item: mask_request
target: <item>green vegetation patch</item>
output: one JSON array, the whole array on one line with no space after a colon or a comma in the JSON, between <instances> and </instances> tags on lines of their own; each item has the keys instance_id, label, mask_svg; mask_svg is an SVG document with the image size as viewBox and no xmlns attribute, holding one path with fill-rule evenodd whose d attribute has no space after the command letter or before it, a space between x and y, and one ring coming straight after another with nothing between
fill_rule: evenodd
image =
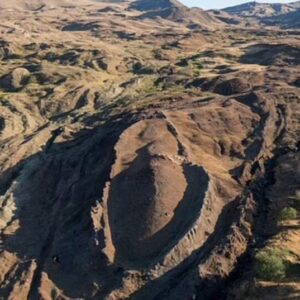
<instances>
[{"instance_id":1,"label":"green vegetation patch","mask_svg":"<svg viewBox=\"0 0 300 300\"><path fill-rule=\"evenodd\" d=\"M278 219L280 221L295 220L297 217L297 210L295 208L291 207L287 207L287 208L282 209L279 214Z\"/></svg>"},{"instance_id":2,"label":"green vegetation patch","mask_svg":"<svg viewBox=\"0 0 300 300\"><path fill-rule=\"evenodd\" d=\"M270 281L278 280L282 279L286 277L286 268L285 259L287 254L286 251L278 249L268 249L260 251L256 254L255 259L255 272L258 279Z\"/></svg>"},{"instance_id":3,"label":"green vegetation patch","mask_svg":"<svg viewBox=\"0 0 300 300\"><path fill-rule=\"evenodd\" d=\"M180 67L189 67L192 69L193 73L193 77L197 77L200 76L200 69L201 71L204 67L203 64L200 59L204 56L202 55L204 54L200 53L195 55L194 56L182 58L176 65Z\"/></svg>"}]
</instances>

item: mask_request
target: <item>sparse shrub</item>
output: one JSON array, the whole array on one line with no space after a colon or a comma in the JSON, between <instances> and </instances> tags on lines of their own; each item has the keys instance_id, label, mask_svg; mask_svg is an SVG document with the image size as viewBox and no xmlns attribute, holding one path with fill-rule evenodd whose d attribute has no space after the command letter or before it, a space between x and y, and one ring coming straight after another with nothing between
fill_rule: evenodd
<instances>
[{"instance_id":1,"label":"sparse shrub","mask_svg":"<svg viewBox=\"0 0 300 300\"><path fill-rule=\"evenodd\" d=\"M297 218L297 211L296 209L291 207L286 207L288 208L285 208L280 212L278 217L279 221L294 220Z\"/></svg>"},{"instance_id":2,"label":"sparse shrub","mask_svg":"<svg viewBox=\"0 0 300 300\"><path fill-rule=\"evenodd\" d=\"M203 69L203 66L201 62L199 61L193 61L193 63L192 63L194 68L198 69L199 70Z\"/></svg>"},{"instance_id":3,"label":"sparse shrub","mask_svg":"<svg viewBox=\"0 0 300 300\"><path fill-rule=\"evenodd\" d=\"M199 70L193 70L193 77L199 77L200 75L201 74Z\"/></svg>"},{"instance_id":4,"label":"sparse shrub","mask_svg":"<svg viewBox=\"0 0 300 300\"><path fill-rule=\"evenodd\" d=\"M270 280L276 280L283 279L286 275L286 267L284 261L284 253L279 250L273 250L269 249L260 252L256 254L255 259L255 267L256 275L259 279L272 281Z\"/></svg>"}]
</instances>

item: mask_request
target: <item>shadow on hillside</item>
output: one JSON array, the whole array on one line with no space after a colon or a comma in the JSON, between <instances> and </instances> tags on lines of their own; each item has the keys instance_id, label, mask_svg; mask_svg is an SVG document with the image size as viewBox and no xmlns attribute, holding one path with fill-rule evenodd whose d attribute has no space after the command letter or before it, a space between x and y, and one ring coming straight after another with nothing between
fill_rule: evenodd
<instances>
[{"instance_id":1,"label":"shadow on hillside","mask_svg":"<svg viewBox=\"0 0 300 300\"><path fill-rule=\"evenodd\" d=\"M184 293L189 292L184 290L184 287L188 287L189 283L193 285L190 281L196 278L197 282L197 290L195 290L194 299L203 300L216 299L218 292L221 292L222 288L225 283L225 279L216 276L209 279L201 279L199 275L199 265L207 259L212 251L216 246L218 244L225 242L227 233L228 233L232 224L238 217L237 209L240 199L238 198L227 204L223 209L219 217L214 231L200 248L196 250L187 258L178 265L157 279L151 281L130 297L134 300L143 299L164 299L171 296L167 293L173 289L177 292L178 299L184 299Z\"/></svg>"},{"instance_id":2,"label":"shadow on hillside","mask_svg":"<svg viewBox=\"0 0 300 300\"><path fill-rule=\"evenodd\" d=\"M116 141L118 133L114 132L103 133L102 130L80 131L73 140L65 143L48 145L44 150L29 157L0 175L0 194L4 197L10 192L16 206L15 211L19 224L16 231L11 234L1 233L1 250L16 254L20 260L14 274L6 275L9 279L8 283L0 288L0 298L7 299L15 283L21 280L22 273L27 273L33 261L38 265L33 276L28 299L39 299L38 290L43 274L47 274L48 278L68 297L90 297L95 291L95 284L100 285L103 290L111 289L111 285L118 285L119 275L115 267L108 265L106 258L101 252L102 245L95 242L104 239L94 231L91 216L91 211L98 201L101 201L103 188L108 178L114 157L113 147ZM13 218L7 225L12 227L15 223Z\"/></svg>"},{"instance_id":3,"label":"shadow on hillside","mask_svg":"<svg viewBox=\"0 0 300 300\"><path fill-rule=\"evenodd\" d=\"M268 44L255 44L257 45L252 45L246 48L246 53L240 58L240 62L244 64L257 64L265 66L274 65L288 64L295 65L300 65L300 48L286 44L274 44L276 45Z\"/></svg>"}]
</instances>

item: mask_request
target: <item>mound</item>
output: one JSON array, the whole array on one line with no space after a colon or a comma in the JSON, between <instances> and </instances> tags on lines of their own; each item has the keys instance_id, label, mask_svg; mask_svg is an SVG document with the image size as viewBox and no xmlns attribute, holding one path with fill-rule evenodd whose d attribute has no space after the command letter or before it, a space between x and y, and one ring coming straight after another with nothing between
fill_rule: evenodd
<instances>
[{"instance_id":1,"label":"mound","mask_svg":"<svg viewBox=\"0 0 300 300\"><path fill-rule=\"evenodd\" d=\"M122 134L121 138L116 147L117 160L112 170L109 194L107 201L112 239L116 251L115 258L120 263L125 261L134 263L144 264L162 254L162 249L166 250L185 234L197 219L201 209L208 186L208 177L205 171L200 167L190 165L180 160L178 144L176 139L169 130L166 122L157 120L138 123ZM119 228L125 228L121 233ZM130 144L130 148L125 147Z\"/></svg>"},{"instance_id":2,"label":"mound","mask_svg":"<svg viewBox=\"0 0 300 300\"><path fill-rule=\"evenodd\" d=\"M28 83L30 77L30 73L27 69L23 68L16 68L16 69L12 71L12 72L1 79L1 85L5 90L9 91L13 91L17 90L21 88Z\"/></svg>"}]
</instances>

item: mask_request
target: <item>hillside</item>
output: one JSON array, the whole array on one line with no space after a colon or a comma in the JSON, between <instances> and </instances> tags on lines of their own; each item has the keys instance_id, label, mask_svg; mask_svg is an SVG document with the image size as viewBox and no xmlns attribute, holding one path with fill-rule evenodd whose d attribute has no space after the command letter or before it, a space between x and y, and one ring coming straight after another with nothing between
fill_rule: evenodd
<instances>
[{"instance_id":1,"label":"hillside","mask_svg":"<svg viewBox=\"0 0 300 300\"><path fill-rule=\"evenodd\" d=\"M69 0L61 0L63 1L55 0L13 0L9 1L1 1L0 4L0 8L3 9L27 10L49 9L61 6L61 7L66 6L71 6L86 5L92 3L92 0L77 0L73 1Z\"/></svg>"},{"instance_id":2,"label":"hillside","mask_svg":"<svg viewBox=\"0 0 300 300\"><path fill-rule=\"evenodd\" d=\"M287 28L299 28L300 2L300 1L285 4L277 3L265 3L251 2L227 8L226 7L223 11L231 15L246 19L253 22L253 21L270 26L277 26Z\"/></svg>"},{"instance_id":3,"label":"hillside","mask_svg":"<svg viewBox=\"0 0 300 300\"><path fill-rule=\"evenodd\" d=\"M254 18L231 12L208 12L196 8L190 9L173 0L145 1L54 1L0 1L0 299L90 299L239 300L298 299L300 292L299 206L300 176L300 52L299 29L286 30L277 26L267 27ZM271 256L271 272L260 272L268 261ZM272 11L268 17L282 16Z\"/></svg>"},{"instance_id":4,"label":"hillside","mask_svg":"<svg viewBox=\"0 0 300 300\"><path fill-rule=\"evenodd\" d=\"M266 3L250 2L243 4L231 7L225 8L224 11L231 14L237 15L241 17L253 17L257 18L268 17L272 17L293 12L298 9L300 8L300 1L296 2L293 2L285 4L279 3Z\"/></svg>"}]
</instances>

